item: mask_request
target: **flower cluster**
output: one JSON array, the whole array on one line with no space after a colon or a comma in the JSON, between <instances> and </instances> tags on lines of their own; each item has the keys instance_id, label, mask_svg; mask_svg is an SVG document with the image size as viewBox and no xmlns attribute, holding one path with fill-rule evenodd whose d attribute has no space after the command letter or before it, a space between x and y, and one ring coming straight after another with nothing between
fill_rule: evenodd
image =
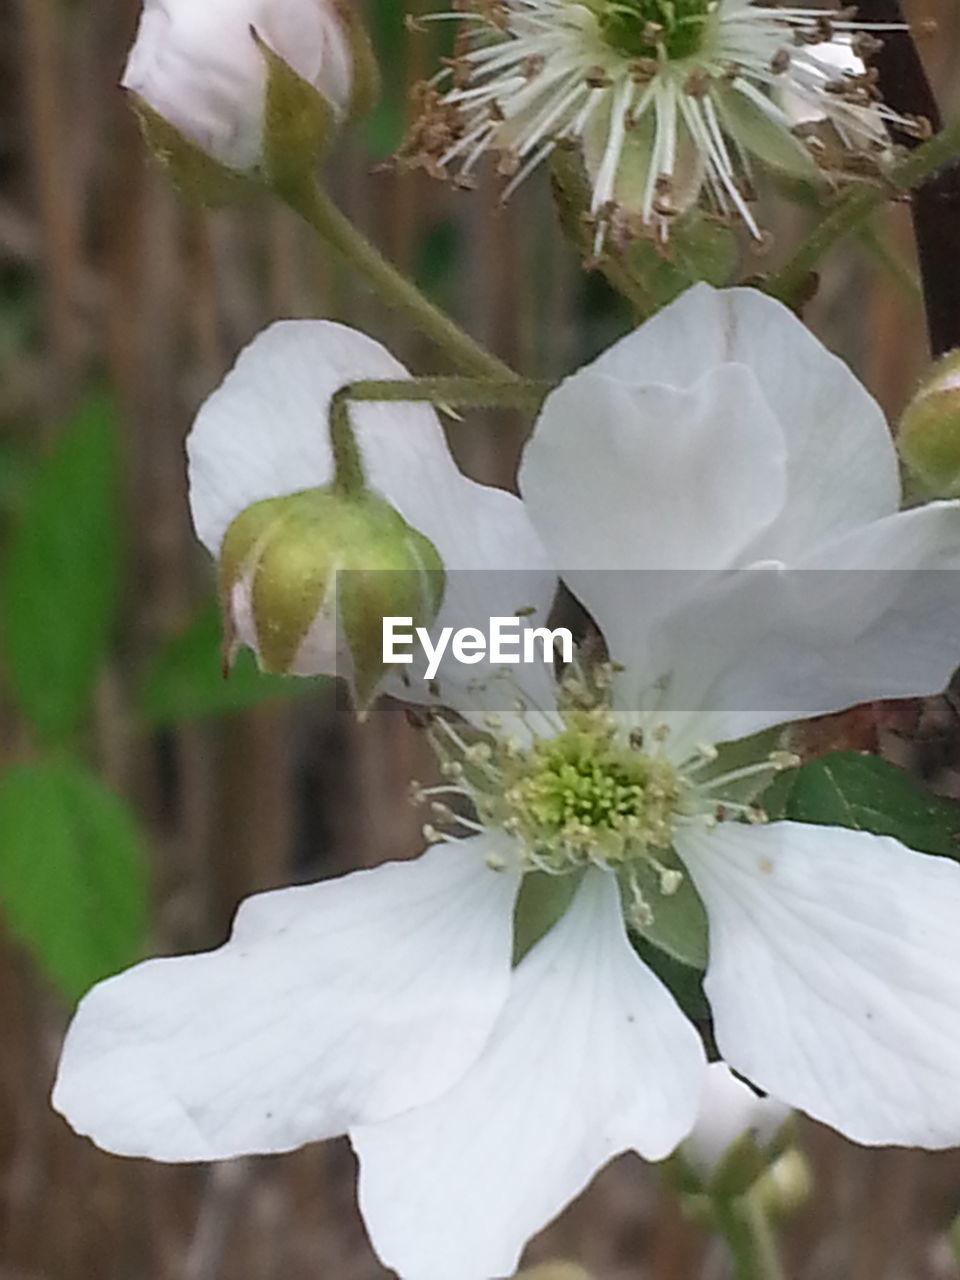
<instances>
[{"instance_id":1,"label":"flower cluster","mask_svg":"<svg viewBox=\"0 0 960 1280\"><path fill-rule=\"evenodd\" d=\"M499 712L450 669L428 687L401 690L431 704L444 782L419 794L436 805L433 845L417 859L251 898L240 907L230 941L216 952L147 962L96 987L80 1005L65 1045L53 1102L77 1130L111 1151L163 1160L205 1160L278 1151L346 1131L360 1159L360 1204L378 1255L405 1280L486 1280L514 1273L523 1245L615 1155L628 1149L659 1161L698 1128L712 1077L700 1036L638 949L638 940L702 967L722 1059L757 1088L863 1142L947 1146L960 1137L960 864L864 831L768 819L757 799L763 784L791 762L769 735L786 717L942 688L956 662L957 600L942 584L922 595L922 625L910 590L919 578L960 565L960 504L944 501L901 513L896 458L881 411L860 384L785 308L752 290L696 287L548 396L522 460L520 499L463 479L448 456L432 409L408 406L405 436L392 405L358 405L358 438L374 487L453 564L491 568L479 581L502 584L504 565L529 567L551 587L553 563L599 625L609 654L527 687L518 673ZM191 442L191 502L200 537L216 550L228 525L252 502L328 483L331 462L314 422L335 378L375 375L390 358L361 334L303 322L267 332L203 410ZM416 441L417 466L405 464L398 438ZM491 615L502 607L494 597L471 605ZM796 597L797 576L823 585ZM745 1124L762 1126L752 1093Z\"/></svg>"}]
</instances>

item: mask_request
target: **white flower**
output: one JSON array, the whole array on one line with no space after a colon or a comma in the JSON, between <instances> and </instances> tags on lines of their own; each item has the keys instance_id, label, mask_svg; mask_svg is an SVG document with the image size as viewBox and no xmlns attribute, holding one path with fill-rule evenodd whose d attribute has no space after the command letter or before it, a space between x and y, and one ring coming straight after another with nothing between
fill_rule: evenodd
<instances>
[{"instance_id":1,"label":"white flower","mask_svg":"<svg viewBox=\"0 0 960 1280\"><path fill-rule=\"evenodd\" d=\"M360 1159L360 1203L377 1253L405 1280L486 1280L514 1273L524 1242L576 1195L606 1161L627 1148L658 1160L694 1129L707 1079L701 1042L666 988L630 946L628 926L655 938L675 903L698 895L710 924L706 987L722 1057L751 1083L861 1142L945 1146L960 1139L960 865L860 831L763 820L739 788L768 778L787 761L776 753L728 769L715 752L748 707L749 731L774 721L785 670L804 686L796 696L826 710L861 699L937 688L957 662L956 596L943 581L903 629L888 577L874 589L847 572L855 608L843 612L826 592L794 620L788 668L777 629L789 571L715 572L774 560L803 567L953 566L960 564L960 506L945 502L898 515L897 467L881 413L864 389L783 307L750 290L713 291L701 285L565 383L547 401L523 461L524 505L491 564L539 563L541 536L626 669L584 668L526 709L478 718L467 691L452 680L439 691L471 721L436 720L450 798L448 840L417 860L253 898L241 907L230 943L212 954L148 962L96 987L81 1004L66 1041L53 1101L76 1129L112 1151L182 1161L278 1150L347 1130ZM194 504L198 526L215 546L242 483L251 501L278 482L266 400L236 387L234 454L220 436L223 483ZM390 461L389 408L379 438L371 421L363 445L401 509L442 550L471 529L471 510ZM309 363L297 348L326 330L276 330L274 374L309 394ZM512 964L514 908L547 910L537 940ZM861 659L825 672L805 656L853 633ZM771 584L773 608L743 618L742 582ZM676 634L677 617L704 623L708 603L720 620L719 635ZM678 712L671 693L693 691ZM297 449L324 449L304 434Z\"/></svg>"},{"instance_id":2,"label":"white flower","mask_svg":"<svg viewBox=\"0 0 960 1280\"><path fill-rule=\"evenodd\" d=\"M355 33L340 0L145 0L139 28L121 83L188 138L229 168L244 171L256 169L261 155L265 111L266 63L250 29L327 100L338 120L347 113L355 90L354 45Z\"/></svg>"},{"instance_id":3,"label":"white flower","mask_svg":"<svg viewBox=\"0 0 960 1280\"><path fill-rule=\"evenodd\" d=\"M453 62L449 89L425 93L424 116L412 135L410 153L435 172L453 169L467 181L484 152L499 153L501 172L512 175L507 195L560 144L573 143L581 147L591 188L590 207L599 251L609 227L628 236L652 227L665 236L671 220L705 193L715 213L740 216L756 236L759 232L749 206L750 159L808 178L817 177L817 139L808 144L794 132L798 122L827 119L835 125L842 148L873 164L890 147L885 121L894 117L878 100L871 77L854 50L873 39L823 9L758 3L751 0L476 0L460 17L468 24L466 45Z\"/></svg>"}]
</instances>

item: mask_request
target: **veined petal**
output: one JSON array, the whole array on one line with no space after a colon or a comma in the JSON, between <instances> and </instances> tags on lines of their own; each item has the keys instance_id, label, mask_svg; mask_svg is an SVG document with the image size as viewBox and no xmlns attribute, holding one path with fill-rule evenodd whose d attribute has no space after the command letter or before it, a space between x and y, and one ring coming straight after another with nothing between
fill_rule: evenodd
<instances>
[{"instance_id":1,"label":"veined petal","mask_svg":"<svg viewBox=\"0 0 960 1280\"><path fill-rule=\"evenodd\" d=\"M960 1135L960 864L909 850L894 839L851 830L783 822L757 827L724 823L711 832L688 831L679 850L706 905L710 926L710 959L705 985L714 1013L717 1041L724 1059L760 1087L865 1145L898 1144L936 1148L955 1145Z\"/></svg>"},{"instance_id":2,"label":"veined petal","mask_svg":"<svg viewBox=\"0 0 960 1280\"><path fill-rule=\"evenodd\" d=\"M514 1274L524 1243L577 1194L612 1156L632 1147L653 1160L664 1157L693 1126L706 1063L698 1037L658 979L635 957L625 934L616 880L605 872L589 870L567 913L516 969L508 1003L484 1054L460 1083L435 1102L383 1124L353 1129L351 1138L361 1161L360 1206L380 1258L407 1280L485 1280Z\"/></svg>"},{"instance_id":3,"label":"veined petal","mask_svg":"<svg viewBox=\"0 0 960 1280\"><path fill-rule=\"evenodd\" d=\"M280 1152L345 1131L353 1123L384 1118L434 1097L458 1079L481 1051L507 996L512 942L512 909L519 877L511 871L493 872L484 860L500 843L482 836L458 846L442 845L413 862L393 863L326 882L258 895L240 905L230 942L212 953L148 961L96 986L80 1004L67 1036L52 1102L77 1131L113 1153L170 1161L217 1160L250 1153Z\"/></svg>"},{"instance_id":4,"label":"veined petal","mask_svg":"<svg viewBox=\"0 0 960 1280\"><path fill-rule=\"evenodd\" d=\"M634 387L656 382L689 389L703 376L703 369L733 361L750 369L782 431L786 444L787 499L779 522L769 530L761 526L762 535L745 560L778 558L790 562L812 545L894 512L900 504L896 455L881 409L844 363L830 353L785 306L752 288L715 289L701 282L605 352L585 370ZM712 460L721 467L742 464L740 453L731 444L728 464L720 455ZM635 503L648 500L646 482L638 475Z\"/></svg>"},{"instance_id":5,"label":"veined petal","mask_svg":"<svg viewBox=\"0 0 960 1280\"><path fill-rule=\"evenodd\" d=\"M698 576L690 571L728 569L778 516L785 496L785 450L782 432L749 369L733 363L716 367L686 390L620 378L598 370L602 362L573 376L548 398L524 456L519 480L527 509L569 585L593 613L616 660L627 663L642 646L638 634L689 592ZM576 503L570 503L571 477L576 477Z\"/></svg>"}]
</instances>

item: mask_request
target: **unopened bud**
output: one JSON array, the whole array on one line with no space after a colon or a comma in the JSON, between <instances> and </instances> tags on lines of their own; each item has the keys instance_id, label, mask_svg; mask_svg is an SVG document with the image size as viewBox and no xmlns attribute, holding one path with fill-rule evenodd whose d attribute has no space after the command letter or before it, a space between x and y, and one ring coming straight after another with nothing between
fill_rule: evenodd
<instances>
[{"instance_id":1,"label":"unopened bud","mask_svg":"<svg viewBox=\"0 0 960 1280\"><path fill-rule=\"evenodd\" d=\"M300 167L315 166L333 130L348 117L364 113L373 103L379 78L367 33L347 0L160 0L145 0L140 26L121 82L138 102L147 138L181 185L206 198L210 187L223 187L223 172L250 174L263 170L268 149L301 147Z\"/></svg>"},{"instance_id":2,"label":"unopened bud","mask_svg":"<svg viewBox=\"0 0 960 1280\"><path fill-rule=\"evenodd\" d=\"M903 414L897 438L899 452L907 467L934 496L945 497L960 497L960 350L954 350L937 361Z\"/></svg>"},{"instance_id":3,"label":"unopened bud","mask_svg":"<svg viewBox=\"0 0 960 1280\"><path fill-rule=\"evenodd\" d=\"M368 490L349 494L327 487L262 501L242 511L229 528L222 544L219 569L220 598L224 614L228 662L244 644L253 650L263 671L297 675L342 674L350 681L358 707L367 707L386 671L383 654L383 617L409 617L414 627L431 625L443 600L444 581L443 563L431 542L405 522L389 502Z\"/></svg>"},{"instance_id":4,"label":"unopened bud","mask_svg":"<svg viewBox=\"0 0 960 1280\"><path fill-rule=\"evenodd\" d=\"M774 1164L786 1148L791 1110L774 1098L761 1097L734 1075L723 1062L713 1062L707 1068L699 1114L693 1129L668 1163L667 1175L685 1192L729 1199L745 1194Z\"/></svg>"}]
</instances>

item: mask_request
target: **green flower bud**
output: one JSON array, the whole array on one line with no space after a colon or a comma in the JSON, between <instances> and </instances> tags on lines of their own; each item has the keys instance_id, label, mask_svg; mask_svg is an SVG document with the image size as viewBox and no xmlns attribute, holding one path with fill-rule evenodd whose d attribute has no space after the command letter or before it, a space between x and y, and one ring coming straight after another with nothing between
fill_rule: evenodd
<instances>
[{"instance_id":1,"label":"green flower bud","mask_svg":"<svg viewBox=\"0 0 960 1280\"><path fill-rule=\"evenodd\" d=\"M900 455L909 470L933 496L960 497L960 350L954 350L938 360L903 414L898 431L897 442Z\"/></svg>"},{"instance_id":2,"label":"green flower bud","mask_svg":"<svg viewBox=\"0 0 960 1280\"><path fill-rule=\"evenodd\" d=\"M350 681L358 707L368 707L384 674L382 620L386 616L411 617L415 626L430 626L444 597L443 563L431 542L410 526L387 501L366 489L349 494L331 487L261 501L243 511L228 529L220 551L219 588L229 663L241 645L251 647L264 671L293 675L342 674Z\"/></svg>"}]
</instances>

